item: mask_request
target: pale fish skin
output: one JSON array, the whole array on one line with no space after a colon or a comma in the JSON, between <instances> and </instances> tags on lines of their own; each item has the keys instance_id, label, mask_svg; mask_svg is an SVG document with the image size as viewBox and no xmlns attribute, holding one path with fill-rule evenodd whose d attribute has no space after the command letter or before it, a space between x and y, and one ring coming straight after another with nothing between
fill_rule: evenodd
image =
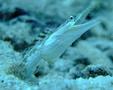
<instances>
[{"instance_id":1,"label":"pale fish skin","mask_svg":"<svg viewBox=\"0 0 113 90\"><path fill-rule=\"evenodd\" d=\"M94 19L87 22L83 24L80 24L85 18L93 8L93 5L90 5L90 6L76 17L71 16L66 22L59 27L57 28L56 32L55 32L46 39L43 43L39 45L35 45L34 49L35 48L36 50L32 53L29 55L28 56L26 60L27 61L25 65L27 73L28 76L32 75L32 74L35 70L38 64L39 66L41 62L42 63L43 60L47 61L50 65L54 64L54 63L69 46L83 34L89 30L91 30L91 28L97 25L101 22L101 19L99 18Z\"/></svg>"}]
</instances>

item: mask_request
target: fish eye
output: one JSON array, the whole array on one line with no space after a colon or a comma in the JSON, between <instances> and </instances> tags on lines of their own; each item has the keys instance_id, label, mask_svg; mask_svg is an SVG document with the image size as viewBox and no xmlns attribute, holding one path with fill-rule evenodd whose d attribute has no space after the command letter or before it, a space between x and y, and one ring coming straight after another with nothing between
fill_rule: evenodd
<instances>
[{"instance_id":1,"label":"fish eye","mask_svg":"<svg viewBox=\"0 0 113 90\"><path fill-rule=\"evenodd\" d=\"M70 16L71 21L73 19L75 18L72 16Z\"/></svg>"}]
</instances>

